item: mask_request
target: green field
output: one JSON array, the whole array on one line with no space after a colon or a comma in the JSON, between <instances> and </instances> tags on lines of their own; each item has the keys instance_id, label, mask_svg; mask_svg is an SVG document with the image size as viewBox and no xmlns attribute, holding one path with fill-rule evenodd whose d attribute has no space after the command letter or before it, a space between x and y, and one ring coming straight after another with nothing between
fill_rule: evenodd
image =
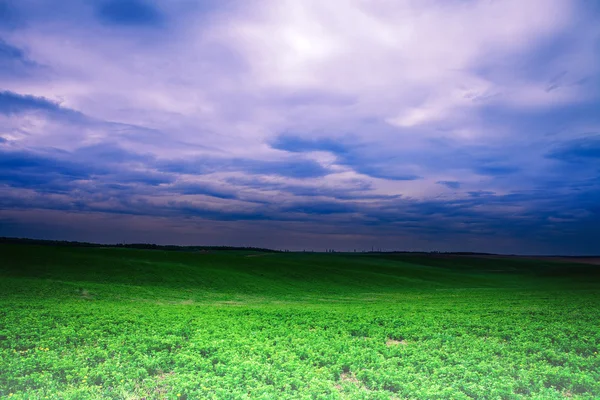
<instances>
[{"instance_id":1,"label":"green field","mask_svg":"<svg viewBox=\"0 0 600 400\"><path fill-rule=\"evenodd\" d=\"M0 397L19 399L466 399L600 399L600 266L553 261L400 254L365 254L265 253L246 251L181 252L171 251L0 244Z\"/></svg>"}]
</instances>

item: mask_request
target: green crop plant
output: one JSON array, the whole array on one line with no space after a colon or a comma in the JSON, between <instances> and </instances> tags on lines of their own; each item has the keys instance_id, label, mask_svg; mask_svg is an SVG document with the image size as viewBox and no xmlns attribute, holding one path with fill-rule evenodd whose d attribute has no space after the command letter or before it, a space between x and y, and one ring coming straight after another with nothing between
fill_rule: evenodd
<instances>
[{"instance_id":1,"label":"green crop plant","mask_svg":"<svg viewBox=\"0 0 600 400\"><path fill-rule=\"evenodd\" d=\"M15 399L493 399L600 399L600 305L598 267L537 260L371 254L254 253L241 251L189 252L0 244L0 397Z\"/></svg>"}]
</instances>

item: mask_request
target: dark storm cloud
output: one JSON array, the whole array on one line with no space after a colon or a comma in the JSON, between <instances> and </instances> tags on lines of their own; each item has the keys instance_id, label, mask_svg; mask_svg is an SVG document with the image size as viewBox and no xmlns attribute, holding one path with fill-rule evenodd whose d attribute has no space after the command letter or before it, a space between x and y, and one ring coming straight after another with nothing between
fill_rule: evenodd
<instances>
[{"instance_id":1,"label":"dark storm cloud","mask_svg":"<svg viewBox=\"0 0 600 400\"><path fill-rule=\"evenodd\" d=\"M115 143L105 142L78 148L74 153L74 156L83 160L92 160L96 162L109 163L136 162L149 162L155 159L153 156L145 154L141 154L126 150Z\"/></svg>"},{"instance_id":2,"label":"dark storm cloud","mask_svg":"<svg viewBox=\"0 0 600 400\"><path fill-rule=\"evenodd\" d=\"M471 191L467 192L467 194L472 197L482 197L492 195L496 194L494 193L496 192L489 191Z\"/></svg>"},{"instance_id":3,"label":"dark storm cloud","mask_svg":"<svg viewBox=\"0 0 600 400\"><path fill-rule=\"evenodd\" d=\"M42 70L42 67L30 59L23 50L5 41L0 38L0 79L13 79L29 77L33 74Z\"/></svg>"},{"instance_id":4,"label":"dark storm cloud","mask_svg":"<svg viewBox=\"0 0 600 400\"><path fill-rule=\"evenodd\" d=\"M374 165L357 164L352 166L356 172L375 178L397 181L409 181L422 179L424 177L417 175L403 172L402 170L398 171L394 171L393 163L389 159L386 164Z\"/></svg>"},{"instance_id":5,"label":"dark storm cloud","mask_svg":"<svg viewBox=\"0 0 600 400\"><path fill-rule=\"evenodd\" d=\"M362 174L376 178L400 181L407 181L421 179L422 177L406 171L407 168L402 157L398 156L381 154L377 155L364 155L364 147L357 143L343 145L338 141L331 139L324 139L306 140L297 135L284 134L279 136L271 145L275 149L296 153L315 151L322 151L329 152L337 156L339 164L347 166Z\"/></svg>"},{"instance_id":6,"label":"dark storm cloud","mask_svg":"<svg viewBox=\"0 0 600 400\"><path fill-rule=\"evenodd\" d=\"M170 190L176 193L187 195L204 195L217 198L224 199L238 199L238 195L235 191L230 188L224 187L220 187L204 183L180 183L173 186Z\"/></svg>"},{"instance_id":7,"label":"dark storm cloud","mask_svg":"<svg viewBox=\"0 0 600 400\"><path fill-rule=\"evenodd\" d=\"M459 189L461 185L460 186L460 182L456 181L438 181L437 184L440 184L447 187L451 189Z\"/></svg>"},{"instance_id":8,"label":"dark storm cloud","mask_svg":"<svg viewBox=\"0 0 600 400\"><path fill-rule=\"evenodd\" d=\"M156 163L159 170L172 173L183 174L201 175L213 172L217 170L218 163L211 158L208 157L204 158L196 158L192 160L161 160Z\"/></svg>"},{"instance_id":9,"label":"dark storm cloud","mask_svg":"<svg viewBox=\"0 0 600 400\"><path fill-rule=\"evenodd\" d=\"M144 171L116 171L107 177L109 179L113 178L114 182L123 183L135 183L143 185L153 186L157 186L162 184L171 183L175 181L174 177L169 175L160 173Z\"/></svg>"},{"instance_id":10,"label":"dark storm cloud","mask_svg":"<svg viewBox=\"0 0 600 400\"><path fill-rule=\"evenodd\" d=\"M96 167L90 166L86 166L48 154L39 154L34 152L20 151L0 151L0 170L13 173L20 172L43 175L44 174L56 174L75 179L81 179L89 177L92 173L102 171Z\"/></svg>"},{"instance_id":11,"label":"dark storm cloud","mask_svg":"<svg viewBox=\"0 0 600 400\"><path fill-rule=\"evenodd\" d=\"M0 29L7 29L14 28L18 23L18 15L14 7L14 3L8 0L0 0Z\"/></svg>"},{"instance_id":12,"label":"dark storm cloud","mask_svg":"<svg viewBox=\"0 0 600 400\"><path fill-rule=\"evenodd\" d=\"M83 192L62 200L54 199L46 204L43 196L29 198L27 207L52 209L169 217L201 218L216 221L290 221L307 222L312 221L320 226L314 232L329 230L336 231L349 229L357 233L367 234L375 232L392 235L418 235L438 240L456 235L470 235L474 232L482 237L510 237L524 239L538 237L543 240L550 240L560 232L566 238L580 231L597 232L597 224L600 220L600 191L598 186L576 196L542 191L512 193L504 195L481 193L476 197L464 199L428 201L405 199L395 199L377 205L352 202L312 201L258 205L249 209L213 209L204 204L187 201L170 201L167 205L131 198L131 187L125 192L119 190L109 197L119 202L105 205L92 204ZM2 204L3 208L23 208L22 200L5 198ZM584 241L588 246L586 251L591 251L592 238ZM231 196L220 196L216 198L228 198ZM507 214L506 207L512 208ZM95 196L93 191L88 196Z\"/></svg>"},{"instance_id":13,"label":"dark storm cloud","mask_svg":"<svg viewBox=\"0 0 600 400\"><path fill-rule=\"evenodd\" d=\"M310 160L296 159L297 160L275 161L249 160L238 160L234 161L232 167L236 169L256 174L272 175L276 175L293 178L306 178L323 177L330 172L318 163Z\"/></svg>"},{"instance_id":14,"label":"dark storm cloud","mask_svg":"<svg viewBox=\"0 0 600 400\"><path fill-rule=\"evenodd\" d=\"M348 153L350 149L340 141L328 138L311 140L302 138L300 135L282 134L275 139L271 144L272 147L279 150L298 153L314 151L323 151L330 152L337 155L342 155Z\"/></svg>"},{"instance_id":15,"label":"dark storm cloud","mask_svg":"<svg viewBox=\"0 0 600 400\"><path fill-rule=\"evenodd\" d=\"M0 39L0 62L13 61L17 62L22 63L26 62L26 58L22 50L7 43L3 40Z\"/></svg>"},{"instance_id":16,"label":"dark storm cloud","mask_svg":"<svg viewBox=\"0 0 600 400\"><path fill-rule=\"evenodd\" d=\"M244 172L249 174L272 175L295 178L310 178L326 176L329 173L327 169L323 167L318 163L313 161L299 158L282 161L276 161L245 159L226 159L207 156L202 158L175 160L162 160L157 163L157 167L161 170L168 172L185 174L200 175L217 172L236 171Z\"/></svg>"},{"instance_id":17,"label":"dark storm cloud","mask_svg":"<svg viewBox=\"0 0 600 400\"><path fill-rule=\"evenodd\" d=\"M8 91L0 91L0 113L7 114L11 114L34 110L38 110L55 112L62 111L62 110L59 104L43 97L39 97L30 95L24 95Z\"/></svg>"},{"instance_id":18,"label":"dark storm cloud","mask_svg":"<svg viewBox=\"0 0 600 400\"><path fill-rule=\"evenodd\" d=\"M335 202L314 201L310 202L297 203L285 206L280 210L285 213L296 213L314 215L346 214L355 212L357 209L354 205L345 203Z\"/></svg>"},{"instance_id":19,"label":"dark storm cloud","mask_svg":"<svg viewBox=\"0 0 600 400\"><path fill-rule=\"evenodd\" d=\"M353 140L354 136L344 137L345 144L329 139L307 140L298 135L283 134L279 136L271 144L273 148L294 153L300 153L314 151L323 151L331 153L337 157L337 163L351 168L356 172L376 178L399 181L407 181L423 179L420 173L413 172L416 165L421 172L440 170L441 167L447 170L460 169L468 169L479 175L488 176L502 176L514 174L520 172L520 167L516 165L511 165L511 160L501 150L484 146L460 146L448 140L434 140L424 144L432 154L425 155L411 151L378 149L377 151Z\"/></svg>"},{"instance_id":20,"label":"dark storm cloud","mask_svg":"<svg viewBox=\"0 0 600 400\"><path fill-rule=\"evenodd\" d=\"M516 173L521 169L515 166L501 165L493 165L495 164L488 165L484 164L482 165L474 166L473 170L477 173L481 175L496 176L508 175Z\"/></svg>"},{"instance_id":21,"label":"dark storm cloud","mask_svg":"<svg viewBox=\"0 0 600 400\"><path fill-rule=\"evenodd\" d=\"M121 25L128 26L160 26L164 20L164 16L152 3L142 0L110 0L101 2L97 9L97 16L103 23L117 26Z\"/></svg>"},{"instance_id":22,"label":"dark storm cloud","mask_svg":"<svg viewBox=\"0 0 600 400\"><path fill-rule=\"evenodd\" d=\"M595 163L596 168L600 168L600 135L596 134L587 137L569 141L563 143L547 154L547 157L553 159L571 163Z\"/></svg>"},{"instance_id":23,"label":"dark storm cloud","mask_svg":"<svg viewBox=\"0 0 600 400\"><path fill-rule=\"evenodd\" d=\"M263 179L259 177L247 178L238 178L228 178L226 181L234 186L253 189L271 191L275 191L301 197L326 197L341 200L384 200L400 198L402 195L389 195L373 193L373 188L371 184L367 182L359 180L353 180L349 182L345 182L343 186L338 187L308 182L306 185L291 184L286 182L275 182Z\"/></svg>"},{"instance_id":24,"label":"dark storm cloud","mask_svg":"<svg viewBox=\"0 0 600 400\"><path fill-rule=\"evenodd\" d=\"M153 186L173 182L174 178L166 174L144 170L135 170L128 165L132 160L145 158L128 152L129 157L123 157L124 150L111 146L106 146L102 157L90 158L90 148L84 148L80 151L68 152L48 150L44 151L8 151L0 150L0 182L15 188L27 188L42 192L65 192L69 190L80 190L90 185L97 189L106 183L125 184L134 184ZM83 184L75 182L82 180L91 181ZM97 149L102 146L93 146ZM122 188L131 188L126 185ZM110 153L105 151L111 149Z\"/></svg>"}]
</instances>

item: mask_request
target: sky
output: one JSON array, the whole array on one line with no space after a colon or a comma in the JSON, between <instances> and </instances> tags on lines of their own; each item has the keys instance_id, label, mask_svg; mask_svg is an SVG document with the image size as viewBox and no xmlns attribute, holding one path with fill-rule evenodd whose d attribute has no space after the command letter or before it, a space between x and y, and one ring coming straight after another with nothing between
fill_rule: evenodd
<instances>
[{"instance_id":1,"label":"sky","mask_svg":"<svg viewBox=\"0 0 600 400\"><path fill-rule=\"evenodd\" d=\"M593 0L131 0L0 0L0 236L101 242L252 246L297 250L350 250L469 251L522 254L600 254L600 2Z\"/></svg>"}]
</instances>

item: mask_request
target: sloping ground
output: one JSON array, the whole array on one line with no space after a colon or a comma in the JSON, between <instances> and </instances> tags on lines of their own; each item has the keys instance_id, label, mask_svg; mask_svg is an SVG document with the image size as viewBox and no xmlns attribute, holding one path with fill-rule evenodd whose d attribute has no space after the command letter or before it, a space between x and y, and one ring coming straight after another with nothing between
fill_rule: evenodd
<instances>
[{"instance_id":1,"label":"sloping ground","mask_svg":"<svg viewBox=\"0 0 600 400\"><path fill-rule=\"evenodd\" d=\"M72 296L74 286L86 296L151 298L163 296L169 292L176 297L188 297L192 300L199 300L208 295L246 295L288 299L295 297L316 296L354 296L364 293L393 293L406 290L465 288L517 288L545 286L576 287L594 284L600 270L597 266L574 265L526 260L505 260L464 257L449 258L432 256L293 253L266 253L251 257L245 252L218 252L208 253L106 248L87 248L0 244L0 276L4 277L3 295L7 296L19 291L36 291L43 296ZM583 282L580 278L581 271L590 273Z\"/></svg>"},{"instance_id":2,"label":"sloping ground","mask_svg":"<svg viewBox=\"0 0 600 400\"><path fill-rule=\"evenodd\" d=\"M551 257L484 255L427 254L390 253L374 255L375 257L382 258L399 262L410 263L472 273L509 273L517 275L550 276L560 276L576 278L582 275L596 279L600 279L600 259L593 257ZM371 255L363 255L364 258Z\"/></svg>"},{"instance_id":3,"label":"sloping ground","mask_svg":"<svg viewBox=\"0 0 600 400\"><path fill-rule=\"evenodd\" d=\"M11 245L0 245L0 398L23 399L252 399L600 399L600 286L593 269L583 278L566 263L559 266L564 275L548 274L554 267L544 263L464 258L449 259L411 255L278 253L263 254L243 252L188 253L148 250Z\"/></svg>"}]
</instances>

